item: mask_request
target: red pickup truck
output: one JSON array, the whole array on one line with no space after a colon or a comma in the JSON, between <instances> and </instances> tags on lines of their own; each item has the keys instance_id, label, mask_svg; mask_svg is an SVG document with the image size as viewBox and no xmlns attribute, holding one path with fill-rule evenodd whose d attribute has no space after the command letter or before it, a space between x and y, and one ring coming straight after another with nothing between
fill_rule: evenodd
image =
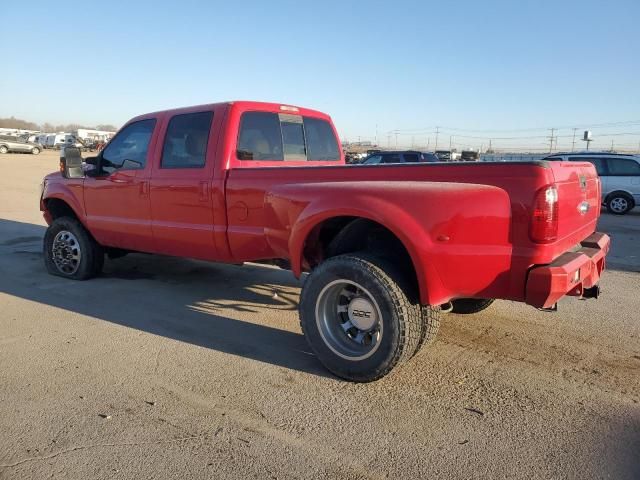
<instances>
[{"instance_id":1,"label":"red pickup truck","mask_svg":"<svg viewBox=\"0 0 640 480\"><path fill-rule=\"evenodd\" d=\"M380 378L411 357L436 334L441 309L470 314L488 307L495 298L523 302L541 309L553 309L562 296L596 297L610 241L608 236L594 231L600 211L600 181L592 164L570 162L483 163L446 163L386 165L346 165L331 118L317 111L286 105L252 102L228 102L146 114L130 120L95 158L87 158L79 169L77 152L67 148L60 171L44 178L40 207L49 226L44 237L45 265L51 274L84 281L100 272L106 255L113 257L132 251L187 257L219 262L271 261L288 266L297 278L307 271L299 306L302 330L320 361L334 374L353 381L370 381Z\"/></svg>"}]
</instances>

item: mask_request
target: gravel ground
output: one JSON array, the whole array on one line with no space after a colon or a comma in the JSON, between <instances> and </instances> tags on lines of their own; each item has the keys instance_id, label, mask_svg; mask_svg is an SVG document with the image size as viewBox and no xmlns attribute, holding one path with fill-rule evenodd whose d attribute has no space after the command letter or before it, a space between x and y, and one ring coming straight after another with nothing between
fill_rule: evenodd
<instances>
[{"instance_id":1,"label":"gravel ground","mask_svg":"<svg viewBox=\"0 0 640 480\"><path fill-rule=\"evenodd\" d=\"M446 315L438 339L404 367L377 383L360 385L343 382L328 374L309 351L299 329L296 311L300 285L287 271L251 265L239 267L165 257L133 255L106 263L104 276L87 282L72 282L46 275L40 254L44 225L37 204L41 175L56 168L57 157L49 151L39 155L0 155L0 478L32 479L171 478L587 478L640 479L640 211L621 218L603 214L601 229L612 234L614 244L599 301L564 300L554 315L514 303L498 302L484 312L471 316Z\"/></svg>"}]
</instances>

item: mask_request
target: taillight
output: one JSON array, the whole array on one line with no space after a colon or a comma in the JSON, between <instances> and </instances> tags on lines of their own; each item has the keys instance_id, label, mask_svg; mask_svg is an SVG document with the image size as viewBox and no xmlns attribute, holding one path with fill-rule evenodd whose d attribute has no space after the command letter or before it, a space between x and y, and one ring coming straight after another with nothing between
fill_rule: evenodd
<instances>
[{"instance_id":1,"label":"taillight","mask_svg":"<svg viewBox=\"0 0 640 480\"><path fill-rule=\"evenodd\" d=\"M535 196L530 226L530 236L531 240L537 243L551 243L557 239L558 229L558 194L557 189L553 184L542 188L538 190Z\"/></svg>"}]
</instances>

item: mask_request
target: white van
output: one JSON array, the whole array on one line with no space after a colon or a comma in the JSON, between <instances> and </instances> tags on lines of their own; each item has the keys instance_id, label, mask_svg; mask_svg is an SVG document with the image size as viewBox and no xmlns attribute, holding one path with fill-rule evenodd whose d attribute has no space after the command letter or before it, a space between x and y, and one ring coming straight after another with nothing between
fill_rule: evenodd
<instances>
[{"instance_id":1,"label":"white van","mask_svg":"<svg viewBox=\"0 0 640 480\"><path fill-rule=\"evenodd\" d=\"M555 154L544 158L543 160L570 161L586 161L594 164L602 182L602 202L610 213L618 215L623 215L629 212L636 206L640 206L640 156L633 155L597 152L573 152Z\"/></svg>"}]
</instances>

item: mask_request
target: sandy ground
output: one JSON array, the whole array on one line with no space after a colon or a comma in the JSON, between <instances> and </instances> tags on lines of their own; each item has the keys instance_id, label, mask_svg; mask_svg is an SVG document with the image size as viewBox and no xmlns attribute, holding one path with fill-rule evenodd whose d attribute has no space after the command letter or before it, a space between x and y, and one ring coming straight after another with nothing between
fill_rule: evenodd
<instances>
[{"instance_id":1,"label":"sandy ground","mask_svg":"<svg viewBox=\"0 0 640 480\"><path fill-rule=\"evenodd\" d=\"M480 315L445 317L438 339L410 363L377 383L361 385L347 383L330 376L311 354L299 330L296 310L300 285L287 271L253 266L238 267L139 254L107 262L104 275L89 282L72 282L46 275L40 253L44 224L37 206L41 175L56 168L56 155L49 152L39 155L0 155L0 479L203 478L593 478L640 479L640 211L622 218L604 214L601 227L615 239L609 269L602 281L603 295L598 301L564 300L554 315L518 304L500 301Z\"/></svg>"}]
</instances>

